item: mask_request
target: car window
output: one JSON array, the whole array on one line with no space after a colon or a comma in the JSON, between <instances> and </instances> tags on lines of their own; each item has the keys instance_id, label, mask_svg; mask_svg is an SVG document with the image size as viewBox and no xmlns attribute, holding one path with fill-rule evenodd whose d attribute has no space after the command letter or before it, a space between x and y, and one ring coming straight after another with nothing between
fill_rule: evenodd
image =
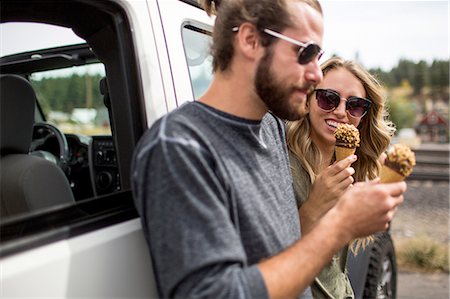
<instances>
[{"instance_id":1,"label":"car window","mask_svg":"<svg viewBox=\"0 0 450 299\"><path fill-rule=\"evenodd\" d=\"M1 40L0 47L0 56L5 56L18 53L66 45L83 43L85 41L76 35L70 28L42 23L19 22L0 23Z\"/></svg>"},{"instance_id":2,"label":"car window","mask_svg":"<svg viewBox=\"0 0 450 299\"><path fill-rule=\"evenodd\" d=\"M25 1L1 0L2 14L0 21L0 64L2 84L2 102L13 105L2 105L1 134L2 155L0 181L1 185L0 232L2 239L0 254L4 256L72 237L138 217L133 202L130 185L130 165L134 148L147 125L143 109L145 101L136 52L127 15L123 8L112 1ZM37 99L33 122L29 98L34 98L33 92ZM23 175L18 171L25 172L31 169L36 175ZM24 92L16 92L18 85ZM25 184L18 184L29 177ZM5 172L7 162L10 170ZM20 138L20 148L16 146Z\"/></svg>"},{"instance_id":3,"label":"car window","mask_svg":"<svg viewBox=\"0 0 450 299\"><path fill-rule=\"evenodd\" d=\"M103 103L103 99L99 89L99 81L105 74L104 66L100 63L95 63L65 68L35 72L26 74L36 93L38 101L35 114L36 123L46 121L56 126L65 133L78 133L90 135L111 135L111 132L107 109ZM30 53L44 49L84 43L86 42L79 37L70 29L65 27L47 24L23 22L0 23L2 35L0 46L0 56L6 56L26 52ZM43 58L41 54L30 54L30 58L37 59Z\"/></svg>"},{"instance_id":4,"label":"car window","mask_svg":"<svg viewBox=\"0 0 450 299\"><path fill-rule=\"evenodd\" d=\"M188 67L194 95L194 98L197 99L206 91L212 79L212 57L209 50L212 40L211 33L194 25L186 24L182 29L183 44L185 49L185 54Z\"/></svg>"},{"instance_id":5,"label":"car window","mask_svg":"<svg viewBox=\"0 0 450 299\"><path fill-rule=\"evenodd\" d=\"M1 23L1 56L2 75L18 75L29 81L36 96L37 102L35 106L33 135L29 148L29 154L49 161L57 165L63 172L70 188L75 204L81 201L121 190L115 147L112 136L110 114L105 104L105 98L100 89L100 83L106 76L105 67L96 57L84 40L79 38L72 30L59 26L36 23ZM53 205L70 202L55 200L53 204L35 204L36 208L13 208L15 198L8 199L4 197L1 204L11 204L11 208L4 207L1 220L25 216L30 213L51 209ZM62 133L63 141L61 142L56 133L51 126ZM42 196L42 202L50 201ZM67 150L63 147L67 143Z\"/></svg>"},{"instance_id":6,"label":"car window","mask_svg":"<svg viewBox=\"0 0 450 299\"><path fill-rule=\"evenodd\" d=\"M105 70L101 63L94 64L41 72L32 73L29 78L35 90L39 104L46 121L55 125L63 132L67 133L89 135L111 135L110 123L107 109L103 102L103 97L99 88L99 82L105 75ZM42 117L38 117L38 121L42 121Z\"/></svg>"}]
</instances>

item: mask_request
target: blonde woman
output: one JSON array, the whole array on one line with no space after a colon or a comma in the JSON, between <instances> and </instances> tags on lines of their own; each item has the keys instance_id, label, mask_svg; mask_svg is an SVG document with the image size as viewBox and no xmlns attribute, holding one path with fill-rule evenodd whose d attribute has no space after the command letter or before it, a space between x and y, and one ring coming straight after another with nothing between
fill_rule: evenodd
<instances>
[{"instance_id":1,"label":"blonde woman","mask_svg":"<svg viewBox=\"0 0 450 299\"><path fill-rule=\"evenodd\" d=\"M288 144L297 202L300 207L300 216L303 234L306 234L327 211L332 208L341 195L350 187L354 181L362 181L375 179L378 175L380 164L380 159L387 148L394 132L394 127L386 118L385 100L381 85L360 65L352 61L346 61L336 56L324 62L321 66L324 78L307 100L307 116L301 120L287 123L287 140ZM312 287L314 298L355 298L346 273L345 265L348 247L345 247L320 274L316 279ZM336 163L334 155L335 138L333 133L338 123L347 123L355 125L360 130L361 145L356 151L355 155ZM359 239L352 244L352 250L356 251L370 240L370 237L365 239Z\"/></svg>"}]
</instances>

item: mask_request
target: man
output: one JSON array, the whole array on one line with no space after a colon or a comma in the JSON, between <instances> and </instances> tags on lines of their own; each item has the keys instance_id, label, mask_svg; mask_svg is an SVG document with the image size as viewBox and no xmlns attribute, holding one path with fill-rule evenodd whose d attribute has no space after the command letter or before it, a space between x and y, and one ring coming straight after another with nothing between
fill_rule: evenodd
<instances>
[{"instance_id":1,"label":"man","mask_svg":"<svg viewBox=\"0 0 450 299\"><path fill-rule=\"evenodd\" d=\"M308 287L319 272L339 249L353 239L385 229L392 218L396 207L403 199L402 195L406 188L404 183L385 185L371 183L356 185L343 195L340 201L318 221L314 219L308 227L308 233L300 238L300 223L293 192L282 119L296 120L303 116L306 96L322 78L319 62L323 32L322 12L319 3L314 0L233 0L217 1L203 1L207 11L217 10L212 46L214 78L210 87L199 101L186 104L161 119L144 135L137 148L133 168L133 190L152 258L160 297L255 298L286 298L311 295ZM349 171L353 157L339 162Z\"/></svg>"}]
</instances>

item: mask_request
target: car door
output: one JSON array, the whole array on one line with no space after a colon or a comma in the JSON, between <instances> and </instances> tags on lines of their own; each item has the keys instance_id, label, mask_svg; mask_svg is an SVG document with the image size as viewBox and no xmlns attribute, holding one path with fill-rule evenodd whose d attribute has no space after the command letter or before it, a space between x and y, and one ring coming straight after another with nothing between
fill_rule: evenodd
<instances>
[{"instance_id":1,"label":"car door","mask_svg":"<svg viewBox=\"0 0 450 299\"><path fill-rule=\"evenodd\" d=\"M161 26L159 22L152 23L149 8L153 5L144 1L9 1L1 1L2 25L10 26L21 22L12 33L11 43L34 42L33 36L25 36L28 31L25 22L48 24L69 28L91 47L106 69L102 98L110 114L111 134L106 136L90 136L88 158L92 164L111 150L117 159L108 165L117 175L117 184L107 192L97 192L89 198L77 200L75 204L64 206L57 206L3 218L0 222L2 241L0 246L1 288L2 297L15 298L37 297L46 298L57 297L122 298L157 297L151 262L134 205L130 188L130 163L134 146L150 121L168 111L164 89L172 83L165 83L161 71L166 53L161 50L165 43L163 36L155 38L153 28ZM23 61L11 61L12 56L1 57L2 75L6 69L2 66L11 65L9 71L27 77L22 67L36 67L37 63L47 70L51 67L48 63L52 58L45 50L35 54L29 51ZM38 28L34 34L43 37L47 34ZM91 172L93 184L96 189L96 174ZM70 62L71 57L64 56L58 57ZM159 11L151 11L152 16L157 16ZM74 59L74 63L85 63ZM160 53L156 47L157 43L160 47Z\"/></svg>"},{"instance_id":2,"label":"car door","mask_svg":"<svg viewBox=\"0 0 450 299\"><path fill-rule=\"evenodd\" d=\"M212 79L212 59L209 50L209 46L212 41L211 35L212 31L213 17L208 17L204 11L199 9L195 1L159 0L157 2L160 11L161 25L166 38L168 58L173 71L171 72L174 89L174 95L176 99L176 105L178 106L185 102L194 100L201 96L208 86ZM180 55L181 49L183 50L183 55Z\"/></svg>"}]
</instances>

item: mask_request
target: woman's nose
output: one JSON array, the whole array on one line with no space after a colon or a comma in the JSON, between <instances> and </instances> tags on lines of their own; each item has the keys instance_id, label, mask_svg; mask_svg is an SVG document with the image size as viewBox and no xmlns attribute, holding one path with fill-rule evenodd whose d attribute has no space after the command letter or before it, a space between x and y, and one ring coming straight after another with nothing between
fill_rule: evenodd
<instances>
[{"instance_id":1,"label":"woman's nose","mask_svg":"<svg viewBox=\"0 0 450 299\"><path fill-rule=\"evenodd\" d=\"M334 114L340 118L342 118L346 116L346 100L341 99L341 100L338 106L333 112Z\"/></svg>"}]
</instances>

